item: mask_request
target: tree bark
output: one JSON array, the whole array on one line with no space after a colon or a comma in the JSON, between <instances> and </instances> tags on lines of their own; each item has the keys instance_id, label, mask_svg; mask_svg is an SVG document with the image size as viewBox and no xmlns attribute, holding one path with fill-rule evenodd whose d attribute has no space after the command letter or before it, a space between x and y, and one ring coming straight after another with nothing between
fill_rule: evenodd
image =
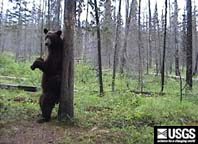
<instances>
[{"instance_id":1,"label":"tree bark","mask_svg":"<svg viewBox=\"0 0 198 144\"><path fill-rule=\"evenodd\" d=\"M165 69L164 71L165 67L165 62L166 48L166 34L167 30L166 32L167 26L167 0L165 0L165 19L164 30L164 34L163 49L162 63L161 72L161 92L163 92L164 88L164 73Z\"/></svg>"},{"instance_id":2,"label":"tree bark","mask_svg":"<svg viewBox=\"0 0 198 144\"><path fill-rule=\"evenodd\" d=\"M128 0L127 0L126 7L126 19L125 17L126 21L125 34L125 35L123 48L121 53L120 68L120 73L123 74L124 72L124 68L126 61L127 44L128 37L130 24L132 16L132 7L134 3L134 0L132 0L130 6L130 11L129 8L129 4ZM128 14L129 12L129 16Z\"/></svg>"},{"instance_id":3,"label":"tree bark","mask_svg":"<svg viewBox=\"0 0 198 144\"><path fill-rule=\"evenodd\" d=\"M2 46L3 44L1 43L4 43L3 40L2 36L3 37L2 31L3 31L2 25L3 11L3 4L4 6L3 0L1 2L0 15L0 48L4 47ZM3 52L3 49L0 50Z\"/></svg>"},{"instance_id":4,"label":"tree bark","mask_svg":"<svg viewBox=\"0 0 198 144\"><path fill-rule=\"evenodd\" d=\"M186 2L187 2L186 6L187 4L187 43L186 47L187 45L186 58L186 80L187 84L189 87L189 89L192 89L192 11L191 0L187 0Z\"/></svg>"},{"instance_id":5,"label":"tree bark","mask_svg":"<svg viewBox=\"0 0 198 144\"><path fill-rule=\"evenodd\" d=\"M181 58L182 62L182 73L184 71L186 63L186 46L187 42L186 44L187 38L186 23L186 12L184 7L183 17L182 24L182 60Z\"/></svg>"},{"instance_id":6,"label":"tree bark","mask_svg":"<svg viewBox=\"0 0 198 144\"><path fill-rule=\"evenodd\" d=\"M159 32L159 28L158 15L157 2L155 5L154 19L153 22L154 31L155 41L155 54L156 68L156 75L158 75L159 71L159 62L160 60L159 55L160 45L158 44L157 46L157 42L160 43L159 40L159 35L160 37Z\"/></svg>"},{"instance_id":7,"label":"tree bark","mask_svg":"<svg viewBox=\"0 0 198 144\"><path fill-rule=\"evenodd\" d=\"M41 20L40 34L40 57L42 58L44 54L43 38L43 34L44 24L44 16L43 18L44 10L44 0L42 0L42 3L40 0L40 8L41 10L41 6L42 4L42 8L40 16Z\"/></svg>"},{"instance_id":8,"label":"tree bark","mask_svg":"<svg viewBox=\"0 0 198 144\"><path fill-rule=\"evenodd\" d=\"M84 36L83 46L82 51L82 56L81 57L83 61L86 61L86 51L88 47L88 41L89 43L88 38L88 33L89 35L88 29L88 25L89 27L88 22L89 7L89 0L87 0L86 16L85 22L86 24L85 28L86 27L85 29Z\"/></svg>"},{"instance_id":9,"label":"tree bark","mask_svg":"<svg viewBox=\"0 0 198 144\"><path fill-rule=\"evenodd\" d=\"M119 33L121 18L121 0L119 0L119 6L117 18L116 34L115 43L114 50L113 65L112 80L112 91L114 91L115 87L116 70L118 62L118 52L119 48L118 50L119 37Z\"/></svg>"},{"instance_id":10,"label":"tree bark","mask_svg":"<svg viewBox=\"0 0 198 144\"><path fill-rule=\"evenodd\" d=\"M174 7L175 5L174 12L174 33L175 47L175 75L178 76L179 76L179 72L180 74L179 69L179 54L178 41L178 37L177 39L178 33L178 11L177 0L175 0Z\"/></svg>"},{"instance_id":11,"label":"tree bark","mask_svg":"<svg viewBox=\"0 0 198 144\"><path fill-rule=\"evenodd\" d=\"M103 45L105 46L103 46L105 50L105 60L104 60L106 65L110 68L111 68L112 64L112 46L113 48L112 41L112 33L113 29L112 22L113 24L112 19L111 12L112 14L111 5L111 0L106 0L106 2L104 4L105 10L103 26Z\"/></svg>"},{"instance_id":12,"label":"tree bark","mask_svg":"<svg viewBox=\"0 0 198 144\"><path fill-rule=\"evenodd\" d=\"M150 0L148 0L149 16L149 61L148 59L149 63L148 61L149 67L150 69L152 66L152 50L151 46L152 48L151 34L151 26L152 28L151 21L151 7Z\"/></svg>"},{"instance_id":13,"label":"tree bark","mask_svg":"<svg viewBox=\"0 0 198 144\"><path fill-rule=\"evenodd\" d=\"M51 27L51 22L50 18L51 4L51 0L48 0L47 3L48 11L47 22L48 28L50 31Z\"/></svg>"},{"instance_id":14,"label":"tree bark","mask_svg":"<svg viewBox=\"0 0 198 144\"><path fill-rule=\"evenodd\" d=\"M194 73L194 75L198 73L198 52L196 56L195 67L193 75Z\"/></svg>"},{"instance_id":15,"label":"tree bark","mask_svg":"<svg viewBox=\"0 0 198 144\"><path fill-rule=\"evenodd\" d=\"M94 0L95 10L96 23L97 27L97 41L98 57L98 62L99 78L99 86L100 96L103 96L104 92L103 87L102 70L102 66L101 51L101 37L100 33L99 18L98 9L97 5L97 1L95 0Z\"/></svg>"},{"instance_id":16,"label":"tree bark","mask_svg":"<svg viewBox=\"0 0 198 144\"><path fill-rule=\"evenodd\" d=\"M143 90L143 70L142 55L142 46L141 31L141 0L139 0L139 6L138 21L138 52L139 58L138 67L139 65L138 70L138 85L140 88L141 93Z\"/></svg>"},{"instance_id":17,"label":"tree bark","mask_svg":"<svg viewBox=\"0 0 198 144\"><path fill-rule=\"evenodd\" d=\"M58 115L58 119L61 121L66 120L70 120L74 115L74 108L73 104L74 86L74 47L73 43L74 35L75 15L75 1L67 0L65 0L64 3L64 39L63 58L63 65L62 74L61 93L60 102L59 106Z\"/></svg>"}]
</instances>

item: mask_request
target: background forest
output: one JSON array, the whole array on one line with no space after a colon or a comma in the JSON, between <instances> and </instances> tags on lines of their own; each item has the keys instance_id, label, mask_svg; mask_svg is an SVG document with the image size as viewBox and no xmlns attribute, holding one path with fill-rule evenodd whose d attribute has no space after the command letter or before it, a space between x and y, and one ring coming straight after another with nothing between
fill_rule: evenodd
<instances>
[{"instance_id":1,"label":"background forest","mask_svg":"<svg viewBox=\"0 0 198 144\"><path fill-rule=\"evenodd\" d=\"M36 92L33 93L17 89L0 89L0 143L10 142L19 144L46 143L64 144L79 143L85 144L90 143L120 143L149 144L153 143L153 127L157 125L198 125L198 44L198 4L196 0L189 0L185 1L171 0L158 1L150 0L97 0L98 8L96 9L96 4L94 0L77 0L76 5L74 37L74 107L75 115L71 122L67 124L58 122L56 117L58 109L57 106L53 112L53 120L49 123L40 125L35 122L35 119L39 113L38 98L41 92L40 88L41 72L37 71L31 71L30 66L36 57L47 57L47 50L44 44L44 38L43 29L47 28L51 30L64 30L64 6L65 2L61 0L0 0L0 83L1 87L5 88L4 84L32 86L36 87ZM101 50L101 62L98 58L98 51ZM98 12L98 19L97 21L96 11ZM64 36L66 40L68 36Z\"/></svg>"}]
</instances>

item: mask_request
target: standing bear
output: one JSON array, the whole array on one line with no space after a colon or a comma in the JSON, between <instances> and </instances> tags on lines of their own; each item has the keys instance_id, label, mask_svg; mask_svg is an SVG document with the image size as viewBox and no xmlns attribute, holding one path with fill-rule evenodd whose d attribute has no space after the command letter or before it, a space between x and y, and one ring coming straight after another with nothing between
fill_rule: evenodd
<instances>
[{"instance_id":1,"label":"standing bear","mask_svg":"<svg viewBox=\"0 0 198 144\"><path fill-rule=\"evenodd\" d=\"M45 45L48 49L48 55L46 59L38 58L35 60L31 67L32 70L35 70L36 68L40 69L43 73L41 87L42 85L42 94L40 97L39 102L42 113L42 118L37 121L39 123L47 122L49 121L51 117L52 109L54 108L55 104L59 103L61 84L62 62L63 48L63 40L61 37L62 31L49 31L46 29L44 29L45 37Z\"/></svg>"}]
</instances>

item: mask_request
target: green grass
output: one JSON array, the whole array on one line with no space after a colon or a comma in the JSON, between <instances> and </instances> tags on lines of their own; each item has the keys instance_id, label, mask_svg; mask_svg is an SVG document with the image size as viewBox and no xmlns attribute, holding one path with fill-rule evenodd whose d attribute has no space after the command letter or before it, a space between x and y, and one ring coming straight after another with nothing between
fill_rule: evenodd
<instances>
[{"instance_id":1,"label":"green grass","mask_svg":"<svg viewBox=\"0 0 198 144\"><path fill-rule=\"evenodd\" d=\"M88 132L82 134L78 137L73 134L66 134L65 139L62 139L60 143L69 143L73 144L78 143L104 143L149 144L153 144L153 127L157 125L187 125L198 124L197 117L198 119L198 96L197 98L198 91L197 89L198 83L194 81L194 88L192 92L186 91L184 94L184 98L182 102L180 102L179 89L179 83L177 80L166 78L165 95L160 95L154 93L150 96L139 95L131 92L133 90L137 88L137 80L126 76L117 76L116 83L116 91L111 93L111 73L107 72L104 73L104 84L105 94L102 98L98 94L98 79L95 70L88 64L79 63L75 65L75 95L74 100L75 112L74 125L77 126L83 130L89 130ZM36 118L39 112L38 98L41 92L41 91L34 93L16 90L8 90L0 89L0 125L4 125L10 123L22 120L31 120ZM23 77L27 78L23 82L15 80L5 80L1 79L0 83L4 83L9 82L9 83L33 85L40 86L41 72L37 71L31 71L30 68L31 62L21 63L23 62L15 63L11 56L5 55L0 55L0 75L5 75L17 77ZM160 77L145 75L144 78L144 90L151 92L159 92L160 90ZM94 132L90 132L90 130L95 127L98 129L102 129L104 133ZM53 118L57 115L57 106L53 113Z\"/></svg>"}]
</instances>

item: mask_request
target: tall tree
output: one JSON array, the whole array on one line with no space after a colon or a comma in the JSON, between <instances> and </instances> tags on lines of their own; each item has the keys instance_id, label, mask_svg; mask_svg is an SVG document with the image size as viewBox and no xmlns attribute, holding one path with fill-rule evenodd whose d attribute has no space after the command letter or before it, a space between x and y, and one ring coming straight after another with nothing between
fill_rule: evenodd
<instances>
[{"instance_id":1,"label":"tall tree","mask_svg":"<svg viewBox=\"0 0 198 144\"><path fill-rule=\"evenodd\" d=\"M61 27L61 21L60 16L61 4L61 0L56 0L56 4L55 13L55 28L59 30Z\"/></svg>"},{"instance_id":2,"label":"tall tree","mask_svg":"<svg viewBox=\"0 0 198 144\"><path fill-rule=\"evenodd\" d=\"M159 28L158 13L157 7L157 3L156 1L155 8L155 9L153 17L153 24L154 36L155 50L155 60L156 64L155 62L156 68L156 75L158 75L159 71L160 59L159 55L160 57L160 44L157 45L157 43L161 43L159 41Z\"/></svg>"},{"instance_id":3,"label":"tall tree","mask_svg":"<svg viewBox=\"0 0 198 144\"><path fill-rule=\"evenodd\" d=\"M193 71L193 75L196 75L194 74L198 73L198 68L197 70L198 66L198 36L197 25L198 27L197 22L197 7L194 0L194 4L193 17L192 21L193 21L192 27L193 35L192 33L193 37L193 41L192 39L193 43L193 54L194 64L193 68L194 67Z\"/></svg>"},{"instance_id":4,"label":"tall tree","mask_svg":"<svg viewBox=\"0 0 198 144\"><path fill-rule=\"evenodd\" d=\"M95 11L95 15L97 28L97 41L98 57L98 64L99 78L99 82L100 96L103 96L104 92L103 87L102 70L102 66L101 51L101 36L100 32L99 19L98 9L97 2L98 1L94 0Z\"/></svg>"},{"instance_id":5,"label":"tall tree","mask_svg":"<svg viewBox=\"0 0 198 144\"><path fill-rule=\"evenodd\" d=\"M112 39L113 26L112 23L113 25L112 18L111 2L111 0L106 0L104 4L104 9L105 7L104 11L105 11L104 15L103 32L103 42L104 46L106 55L105 60L108 65L109 69L111 67L112 53L112 46L113 48Z\"/></svg>"},{"instance_id":6,"label":"tall tree","mask_svg":"<svg viewBox=\"0 0 198 144\"><path fill-rule=\"evenodd\" d=\"M22 32L21 34L22 24L22 1L16 1L16 7L18 4L19 7L18 12L19 10L18 15L18 24L17 35L18 47L16 49L15 61L17 61L19 59L20 55L22 52L21 40Z\"/></svg>"},{"instance_id":7,"label":"tall tree","mask_svg":"<svg viewBox=\"0 0 198 144\"><path fill-rule=\"evenodd\" d=\"M0 10L0 47L2 48L1 51L3 52L3 48L1 47L3 47L3 44L1 43L4 43L2 37L3 37L2 33L3 29L2 26L3 12L3 7L4 3L3 0L1 2L1 3L0 7L1 5Z\"/></svg>"},{"instance_id":8,"label":"tall tree","mask_svg":"<svg viewBox=\"0 0 198 144\"><path fill-rule=\"evenodd\" d=\"M151 7L150 0L148 0L148 4L149 14L149 59L147 60L148 62L147 61L148 65L146 66L151 68L152 66L152 47L151 42L152 44L151 37L151 29L152 25L150 24L152 24L151 19L152 21L151 14Z\"/></svg>"},{"instance_id":9,"label":"tall tree","mask_svg":"<svg viewBox=\"0 0 198 144\"><path fill-rule=\"evenodd\" d=\"M89 0L87 0L86 9L86 15L85 22L85 26L86 30L85 28L84 38L84 42L82 50L82 60L84 60L85 62L86 56L86 52L88 44L88 33L89 35L88 28L89 24L88 21L89 7Z\"/></svg>"},{"instance_id":10,"label":"tall tree","mask_svg":"<svg viewBox=\"0 0 198 144\"><path fill-rule=\"evenodd\" d=\"M117 18L116 32L115 41L114 51L113 62L113 66L112 81L112 91L114 91L115 83L116 74L116 70L118 62L118 49L119 51L118 45L120 37L119 32L121 24L121 0L119 0L119 6Z\"/></svg>"},{"instance_id":11,"label":"tall tree","mask_svg":"<svg viewBox=\"0 0 198 144\"><path fill-rule=\"evenodd\" d=\"M135 5L135 0L132 0L130 6L130 10L129 7L129 0L127 0L126 5L126 13L125 22L126 20L125 32L124 43L123 48L121 53L120 64L120 73L123 73L124 71L124 66L126 62L126 57L127 47L127 43L129 32L130 25L133 11L132 12L133 8L133 5Z\"/></svg>"},{"instance_id":12,"label":"tall tree","mask_svg":"<svg viewBox=\"0 0 198 144\"><path fill-rule=\"evenodd\" d=\"M139 57L138 68L138 85L140 88L141 93L143 90L143 68L142 53L142 45L141 30L141 0L139 0L139 6L138 21L138 53Z\"/></svg>"},{"instance_id":13,"label":"tall tree","mask_svg":"<svg viewBox=\"0 0 198 144\"><path fill-rule=\"evenodd\" d=\"M165 0L165 17L164 30L164 34L163 49L162 63L161 72L161 92L163 92L164 88L164 77L165 65L165 61L166 47L166 39L167 25L167 0Z\"/></svg>"},{"instance_id":14,"label":"tall tree","mask_svg":"<svg viewBox=\"0 0 198 144\"><path fill-rule=\"evenodd\" d=\"M47 16L47 26L50 31L51 28L51 14L50 16L51 10L51 0L47 0L47 9L48 7Z\"/></svg>"},{"instance_id":15,"label":"tall tree","mask_svg":"<svg viewBox=\"0 0 198 144\"><path fill-rule=\"evenodd\" d=\"M193 74L194 74L194 75L198 73L198 53L197 53L195 62L195 66Z\"/></svg>"},{"instance_id":16,"label":"tall tree","mask_svg":"<svg viewBox=\"0 0 198 144\"><path fill-rule=\"evenodd\" d=\"M40 12L39 19L41 19L40 34L40 57L43 57L44 52L43 39L43 32L42 32L44 28L44 15L43 17L44 13L44 0L42 0L41 2L40 0L40 5L39 6Z\"/></svg>"},{"instance_id":17,"label":"tall tree","mask_svg":"<svg viewBox=\"0 0 198 144\"><path fill-rule=\"evenodd\" d=\"M177 0L175 0L174 5L174 41L175 45L174 43L175 47L175 75L178 76L179 76L179 55L178 40L178 9Z\"/></svg>"},{"instance_id":18,"label":"tall tree","mask_svg":"<svg viewBox=\"0 0 198 144\"><path fill-rule=\"evenodd\" d=\"M192 11L191 0L187 0L186 2L188 3L186 3L187 9L187 43L186 47L187 45L186 49L187 47L186 52L186 82L191 90L192 88L193 83L192 80Z\"/></svg>"},{"instance_id":19,"label":"tall tree","mask_svg":"<svg viewBox=\"0 0 198 144\"><path fill-rule=\"evenodd\" d=\"M74 47L73 43L74 39L74 35L75 15L75 1L67 0L65 0L64 3L64 40L63 59L62 79L61 90L61 94L59 107L58 114L58 119L61 120L70 120L74 115L73 98L74 92Z\"/></svg>"},{"instance_id":20,"label":"tall tree","mask_svg":"<svg viewBox=\"0 0 198 144\"><path fill-rule=\"evenodd\" d=\"M181 42L182 48L182 49L181 53L182 51L181 55L182 59L181 57L182 67L182 71L183 73L186 63L186 46L187 42L186 44L187 38L187 33L186 26L187 28L186 23L186 9L184 6L184 11L182 17L183 15L182 26L182 31L181 29L182 34L181 38L182 40L182 44Z\"/></svg>"}]
</instances>

